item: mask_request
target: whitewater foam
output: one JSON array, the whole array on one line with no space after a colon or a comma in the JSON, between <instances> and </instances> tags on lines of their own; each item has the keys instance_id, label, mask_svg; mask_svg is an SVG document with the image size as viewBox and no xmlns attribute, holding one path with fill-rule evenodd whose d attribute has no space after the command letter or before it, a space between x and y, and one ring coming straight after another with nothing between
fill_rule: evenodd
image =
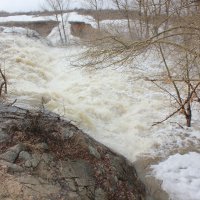
<instances>
[{"instance_id":1,"label":"whitewater foam","mask_svg":"<svg viewBox=\"0 0 200 200\"><path fill-rule=\"evenodd\" d=\"M182 141L179 136L183 133L175 126L169 123L164 130L163 126L151 127L152 123L164 118L170 111L166 106L169 102L165 95L161 95L158 89L152 85L141 80L133 81L135 74L125 71L106 69L93 72L89 72L79 68L75 68L71 66L71 61L74 56L82 52L81 47L77 46L69 46L66 48L54 48L23 36L0 34L0 44L2 52L0 56L1 60L5 60L5 67L9 85L8 84L9 98L11 100L17 98L17 104L21 106L31 105L33 107L38 108L41 104L42 98L45 107L72 121L86 132L96 139L120 153L126 156L129 160L133 161L140 155L155 152L154 146L162 146L171 148L175 139L182 142L176 144L175 146L184 144L193 139L189 137ZM152 67L156 65L156 61L154 57L142 64L147 66Z\"/></svg>"}]
</instances>

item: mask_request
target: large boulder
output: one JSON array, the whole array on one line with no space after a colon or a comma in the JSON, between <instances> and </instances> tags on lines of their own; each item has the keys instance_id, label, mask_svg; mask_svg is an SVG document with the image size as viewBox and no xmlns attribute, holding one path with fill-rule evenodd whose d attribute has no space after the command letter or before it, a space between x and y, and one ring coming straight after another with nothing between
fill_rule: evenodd
<instances>
[{"instance_id":1,"label":"large boulder","mask_svg":"<svg viewBox=\"0 0 200 200\"><path fill-rule=\"evenodd\" d=\"M0 180L1 184L0 191L0 199L3 200L58 200L88 200L92 199L97 200L141 200L145 198L146 193L144 185L139 179L133 165L120 155L116 154L106 147L91 138L69 122L62 120L58 116L51 113L40 113L17 109L11 109L5 106L0 106L0 117L1 124L5 124L3 133L9 135L3 143L0 143ZM7 116L7 118L2 118L1 116ZM12 120L8 119L12 115Z\"/></svg>"}]
</instances>

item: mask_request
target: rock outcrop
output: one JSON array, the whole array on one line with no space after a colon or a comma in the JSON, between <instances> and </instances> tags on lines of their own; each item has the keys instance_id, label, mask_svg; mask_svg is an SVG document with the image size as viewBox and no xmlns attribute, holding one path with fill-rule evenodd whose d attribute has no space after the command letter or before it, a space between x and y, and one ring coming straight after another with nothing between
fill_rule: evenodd
<instances>
[{"instance_id":1,"label":"rock outcrop","mask_svg":"<svg viewBox=\"0 0 200 200\"><path fill-rule=\"evenodd\" d=\"M62 120L55 114L43 112L31 112L27 110L20 109L16 107L1 105L0 110L0 180L1 184L0 191L0 199L3 200L92 200L141 200L145 198L145 187L138 178L135 170L131 163L121 156L116 154L106 147L91 138L69 122Z\"/></svg>"}]
</instances>

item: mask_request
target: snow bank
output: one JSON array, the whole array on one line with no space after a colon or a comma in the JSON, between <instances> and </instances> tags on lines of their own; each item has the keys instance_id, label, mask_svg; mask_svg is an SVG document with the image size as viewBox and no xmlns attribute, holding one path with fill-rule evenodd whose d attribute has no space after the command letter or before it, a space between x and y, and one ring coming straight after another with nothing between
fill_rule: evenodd
<instances>
[{"instance_id":1,"label":"snow bank","mask_svg":"<svg viewBox=\"0 0 200 200\"><path fill-rule=\"evenodd\" d=\"M17 27L2 27L2 32L5 33L10 33L15 34L26 35L26 36L39 38L40 37L39 33L33 30L27 28Z\"/></svg>"},{"instance_id":2,"label":"snow bank","mask_svg":"<svg viewBox=\"0 0 200 200\"><path fill-rule=\"evenodd\" d=\"M112 34L117 34L122 33L120 34L126 33L128 32L127 25L127 20L104 20L100 21L100 24L101 28L102 28L108 31L109 32L114 33Z\"/></svg>"},{"instance_id":3,"label":"snow bank","mask_svg":"<svg viewBox=\"0 0 200 200\"><path fill-rule=\"evenodd\" d=\"M45 45L50 45L50 42L46 39L41 36L40 35L38 32L31 29L19 27L6 27L0 26L0 32L2 35L3 37L3 34L5 38L6 35L12 35L12 36L16 35L24 37L22 36L24 36L28 38L31 38L35 40L38 40Z\"/></svg>"},{"instance_id":4,"label":"snow bank","mask_svg":"<svg viewBox=\"0 0 200 200\"><path fill-rule=\"evenodd\" d=\"M0 22L18 21L22 22L25 21L41 21L52 20L56 20L54 15L49 16L45 16L29 15L14 15L16 16L0 17ZM77 21L80 22L90 23L92 26L93 22L95 26L95 19L91 16L84 15L80 15L76 12L72 12L68 13L65 13L64 16L65 19L68 19L68 21L75 22ZM58 19L61 21L61 18Z\"/></svg>"},{"instance_id":5,"label":"snow bank","mask_svg":"<svg viewBox=\"0 0 200 200\"><path fill-rule=\"evenodd\" d=\"M83 22L88 24L92 24L90 25L95 28L97 27L97 25L94 18L90 16L79 15L79 14L75 12L71 12L69 13L65 13L64 16L64 25L67 37L68 43L73 43L74 40L78 40L79 39L71 35L69 22ZM52 20L56 21L56 20L55 16L43 16L25 15L16 15L18 16L0 17L0 22L4 22L15 21L15 22L20 21L20 22L43 21ZM62 43L60 39L59 31L58 26L54 28L53 28L51 32L47 37L48 40L54 45L61 45ZM28 31L31 35L31 32L22 28L9 28L5 30L5 33L11 33L26 34L24 33ZM61 17L57 18L60 22L60 24L59 24L62 36L64 35L62 28Z\"/></svg>"},{"instance_id":6,"label":"snow bank","mask_svg":"<svg viewBox=\"0 0 200 200\"><path fill-rule=\"evenodd\" d=\"M62 44L59 32L59 27L60 27L61 34L64 39L64 32L63 34L62 24L60 23L58 28L58 26L57 26L53 28L49 35L48 34L47 38L51 43L51 44L55 46L58 45L62 45ZM66 35L67 35L68 45L70 42L73 38L73 37L70 32L70 24L66 23L64 27L65 27Z\"/></svg>"},{"instance_id":7,"label":"snow bank","mask_svg":"<svg viewBox=\"0 0 200 200\"><path fill-rule=\"evenodd\" d=\"M170 196L172 200L199 200L200 198L200 154L195 152L191 152L189 153L184 155L176 154L171 156L166 160L162 162L157 165L153 165L152 167L156 178L163 181L162 186L162 187Z\"/></svg>"},{"instance_id":8,"label":"snow bank","mask_svg":"<svg viewBox=\"0 0 200 200\"><path fill-rule=\"evenodd\" d=\"M82 15L77 14L79 13L73 12L71 13L70 13L68 18L68 22L83 22L87 24L92 24L90 25L94 28L97 28L97 24L95 20L92 16Z\"/></svg>"},{"instance_id":9,"label":"snow bank","mask_svg":"<svg viewBox=\"0 0 200 200\"><path fill-rule=\"evenodd\" d=\"M125 19L119 19L115 20L103 20L100 22L101 28L105 29L109 32L113 34L119 35L119 33L123 35L123 34L127 34L129 32L128 27L128 21ZM136 19L132 20L130 20L130 24L132 33L136 38L139 37L141 37L141 33L144 37L146 32L146 27L145 23L143 23ZM149 25L150 30L153 30L153 26L154 25L150 24ZM159 30L160 32L160 27Z\"/></svg>"},{"instance_id":10,"label":"snow bank","mask_svg":"<svg viewBox=\"0 0 200 200\"><path fill-rule=\"evenodd\" d=\"M39 17L41 16L29 15L16 15L16 16L0 17L0 22L10 22L8 21L17 22L23 22L38 21L42 21L51 20L49 19L53 20L53 17L52 16L48 17L50 16L43 16Z\"/></svg>"}]
</instances>

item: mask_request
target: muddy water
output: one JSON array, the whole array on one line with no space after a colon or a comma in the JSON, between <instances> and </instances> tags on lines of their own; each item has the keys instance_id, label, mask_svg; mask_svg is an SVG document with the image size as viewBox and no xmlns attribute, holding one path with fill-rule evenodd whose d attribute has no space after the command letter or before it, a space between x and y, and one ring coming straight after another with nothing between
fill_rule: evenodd
<instances>
[{"instance_id":1,"label":"muddy water","mask_svg":"<svg viewBox=\"0 0 200 200\"><path fill-rule=\"evenodd\" d=\"M116 151L124 155L130 160L134 161L137 155L149 152L152 146L158 143L162 143L163 138L155 134L155 130L151 129L151 124L162 115L162 110L163 102L162 98L154 88L141 81L132 81L133 75L127 72L109 69L93 72L88 72L78 68L71 67L71 59L76 55L81 53L81 48L72 46L65 49L52 48L38 41L34 41L25 37L13 35L1 35L0 38L2 49L1 57L5 60L5 66L9 84L9 99L17 99L17 103L21 106L27 105L38 108L43 103L45 107L72 121L91 135L98 140L109 146ZM155 96L151 95L153 91Z\"/></svg>"}]
</instances>

